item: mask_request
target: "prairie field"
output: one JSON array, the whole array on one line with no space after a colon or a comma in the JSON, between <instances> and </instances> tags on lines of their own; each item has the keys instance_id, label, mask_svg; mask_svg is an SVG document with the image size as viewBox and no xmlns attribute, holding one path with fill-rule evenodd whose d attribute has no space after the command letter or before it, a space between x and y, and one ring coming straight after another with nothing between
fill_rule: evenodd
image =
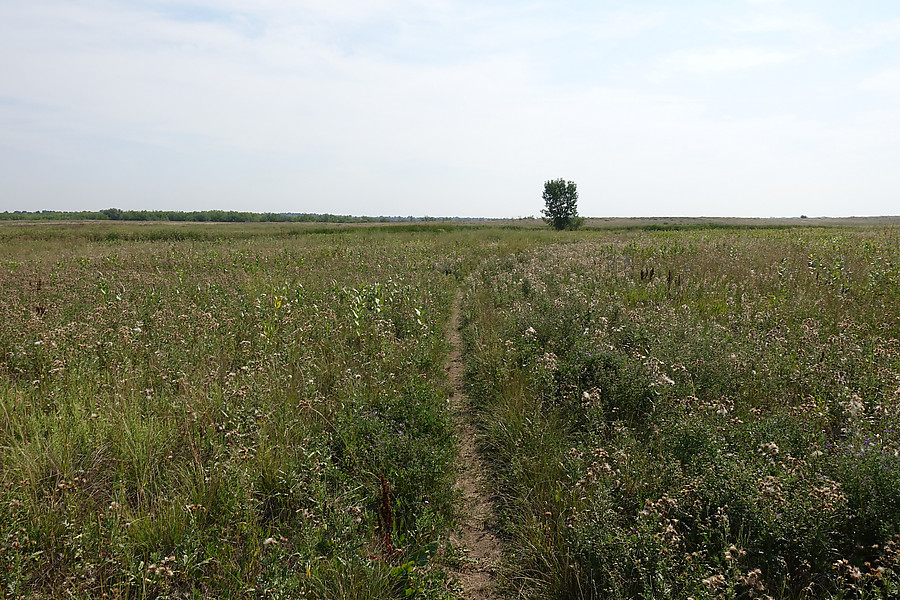
<instances>
[{"instance_id":1,"label":"prairie field","mask_svg":"<svg viewBox=\"0 0 900 600\"><path fill-rule=\"evenodd\" d=\"M630 228L558 233L532 227L439 224L344 226L292 224L81 224L0 225L0 597L61 598L695 598L894 598L900 595L900 233L892 225ZM452 539L469 510L455 484L464 469L447 368L458 305L466 390L495 512L490 524L504 544L491 594L473 595L456 579L472 562Z\"/></svg>"}]
</instances>

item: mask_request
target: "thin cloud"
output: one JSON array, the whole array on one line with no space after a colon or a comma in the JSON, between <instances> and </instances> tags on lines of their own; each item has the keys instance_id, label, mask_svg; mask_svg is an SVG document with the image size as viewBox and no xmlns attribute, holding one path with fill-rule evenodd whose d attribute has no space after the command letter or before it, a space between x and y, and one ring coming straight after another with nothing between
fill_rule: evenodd
<instances>
[{"instance_id":1,"label":"thin cloud","mask_svg":"<svg viewBox=\"0 0 900 600\"><path fill-rule=\"evenodd\" d=\"M861 80L857 88L863 91L879 94L886 94L895 97L900 97L900 68L888 68Z\"/></svg>"},{"instance_id":2,"label":"thin cloud","mask_svg":"<svg viewBox=\"0 0 900 600\"><path fill-rule=\"evenodd\" d=\"M805 13L781 11L775 13L769 12L763 14L743 15L739 17L732 17L722 20L720 26L724 32L739 34L753 34L788 33L803 37L825 37L833 32L833 28L828 25L821 17Z\"/></svg>"},{"instance_id":3,"label":"thin cloud","mask_svg":"<svg viewBox=\"0 0 900 600\"><path fill-rule=\"evenodd\" d=\"M741 48L723 47L708 48L676 51L663 59L658 68L661 74L673 76L682 73L701 75L714 75L766 66L788 63L799 58L796 53L773 48L759 47L745 47Z\"/></svg>"}]
</instances>

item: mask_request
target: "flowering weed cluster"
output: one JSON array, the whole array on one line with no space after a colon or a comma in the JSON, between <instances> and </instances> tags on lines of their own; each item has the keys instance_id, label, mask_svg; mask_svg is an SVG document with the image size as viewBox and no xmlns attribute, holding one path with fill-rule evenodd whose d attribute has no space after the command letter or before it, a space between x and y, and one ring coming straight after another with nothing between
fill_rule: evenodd
<instances>
[{"instance_id":1,"label":"flowering weed cluster","mask_svg":"<svg viewBox=\"0 0 900 600\"><path fill-rule=\"evenodd\" d=\"M90 227L8 228L0 264L0 590L0 596L127 598L237 597L404 598L408 589L437 598L446 587L441 574L418 564L399 575L392 569L444 534L453 517L453 433L446 407L443 328L452 298L454 278L432 267L434 259L452 260L453 248L442 249L436 238L364 230L326 235L283 235L270 228L215 228L195 237L182 235L196 230L171 227L148 237L140 227ZM386 532L378 514L385 499L394 515ZM380 482L390 482L386 499Z\"/></svg>"},{"instance_id":2,"label":"flowering weed cluster","mask_svg":"<svg viewBox=\"0 0 900 600\"><path fill-rule=\"evenodd\" d=\"M545 245L488 260L469 278L466 304L470 388L481 404L487 449L495 464L503 526L509 537L509 580L524 598L889 598L900 593L896 548L900 534L900 331L900 240L894 231L800 230L625 232L584 235L579 242Z\"/></svg>"}]
</instances>

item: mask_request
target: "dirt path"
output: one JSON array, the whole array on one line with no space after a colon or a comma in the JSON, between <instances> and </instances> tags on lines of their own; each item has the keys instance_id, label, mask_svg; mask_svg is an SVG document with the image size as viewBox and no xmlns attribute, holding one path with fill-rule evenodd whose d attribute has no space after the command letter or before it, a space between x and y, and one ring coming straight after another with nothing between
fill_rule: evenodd
<instances>
[{"instance_id":1,"label":"dirt path","mask_svg":"<svg viewBox=\"0 0 900 600\"><path fill-rule=\"evenodd\" d=\"M493 531L493 507L484 483L487 479L487 471L477 450L476 441L477 430L473 412L464 391L464 367L461 355L462 342L459 330L461 325L460 307L461 299L458 293L454 301L448 335L451 346L447 369L453 392L450 402L454 415L456 433L460 443L460 472L456 486L462 492L465 504L464 516L461 520L459 533L451 536L450 542L462 553L462 561L450 571L460 582L465 600L486 600L500 598L496 591L496 572L501 555L501 543Z\"/></svg>"}]
</instances>

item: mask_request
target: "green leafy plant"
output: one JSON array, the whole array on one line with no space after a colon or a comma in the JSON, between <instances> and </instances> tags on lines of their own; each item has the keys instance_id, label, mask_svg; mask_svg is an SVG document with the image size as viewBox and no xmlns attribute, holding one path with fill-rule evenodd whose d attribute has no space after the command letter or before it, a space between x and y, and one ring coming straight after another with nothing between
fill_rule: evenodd
<instances>
[{"instance_id":1,"label":"green leafy plant","mask_svg":"<svg viewBox=\"0 0 900 600\"><path fill-rule=\"evenodd\" d=\"M545 182L542 197L546 207L541 211L545 221L556 230L571 229L578 229L582 224L584 219L578 216L577 205L578 195L576 183L570 181L566 182L563 178Z\"/></svg>"}]
</instances>

